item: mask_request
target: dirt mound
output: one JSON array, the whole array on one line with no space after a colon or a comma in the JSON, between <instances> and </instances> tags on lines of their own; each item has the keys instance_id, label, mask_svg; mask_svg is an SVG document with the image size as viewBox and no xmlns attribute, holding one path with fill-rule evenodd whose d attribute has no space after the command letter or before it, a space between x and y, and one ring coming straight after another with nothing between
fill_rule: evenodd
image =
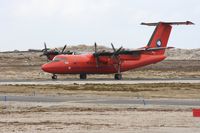
<instances>
[{"instance_id":1,"label":"dirt mound","mask_svg":"<svg viewBox=\"0 0 200 133\"><path fill-rule=\"evenodd\" d=\"M167 59L172 60L200 60L200 49L181 49L177 48L175 49L167 50L166 55L167 55Z\"/></svg>"},{"instance_id":2,"label":"dirt mound","mask_svg":"<svg viewBox=\"0 0 200 133\"><path fill-rule=\"evenodd\" d=\"M166 51L167 60L200 60L200 48L196 49L185 49L175 48ZM29 58L30 55L32 59L35 55L35 58L40 60L38 56L39 55L37 51L31 50L31 52L23 52L16 50L15 51L11 51L6 53L0 53L0 59L4 58L4 57L8 58L6 57L12 58L10 57L17 55L15 56L20 56L20 55L26 58ZM78 45L72 45L67 47L66 50L67 51L71 51L75 52L80 53L94 52L94 47L93 45L89 45L82 44ZM112 51L112 48L110 47L105 46L101 45L98 45L98 51ZM60 47L59 50L62 50L63 47ZM36 53L38 54L35 54Z\"/></svg>"}]
</instances>

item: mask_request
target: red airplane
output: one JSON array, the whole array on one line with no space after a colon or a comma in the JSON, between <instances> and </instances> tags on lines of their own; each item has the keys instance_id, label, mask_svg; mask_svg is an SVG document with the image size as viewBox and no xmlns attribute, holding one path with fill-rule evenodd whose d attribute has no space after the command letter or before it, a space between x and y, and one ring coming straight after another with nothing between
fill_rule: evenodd
<instances>
[{"instance_id":1,"label":"red airplane","mask_svg":"<svg viewBox=\"0 0 200 133\"><path fill-rule=\"evenodd\" d=\"M185 22L169 22L147 23L141 23L141 25L156 26L156 27L147 45L144 47L137 49L130 50L126 50L121 47L119 49L115 49L112 43L113 52L104 51L100 52L97 51L97 45L95 42L95 52L86 54L74 55L66 55L62 54L60 55L56 55L51 62L42 65L42 70L49 73L53 73L52 79L57 79L57 74L80 74L80 79L86 79L88 74L110 74L115 73L114 79L118 80L122 80L122 76L121 72L127 71L133 69L151 64L159 62L165 59L166 57L164 54L166 49L174 48L172 47L167 47L168 40L171 32L172 26L170 25L191 25L195 24L189 21Z\"/></svg>"}]
</instances>

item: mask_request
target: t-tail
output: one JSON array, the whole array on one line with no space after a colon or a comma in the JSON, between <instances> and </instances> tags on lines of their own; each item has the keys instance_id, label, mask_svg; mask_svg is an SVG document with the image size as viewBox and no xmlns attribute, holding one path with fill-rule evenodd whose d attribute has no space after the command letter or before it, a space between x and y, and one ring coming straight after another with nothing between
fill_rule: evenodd
<instances>
[{"instance_id":1,"label":"t-tail","mask_svg":"<svg viewBox=\"0 0 200 133\"><path fill-rule=\"evenodd\" d=\"M156 54L164 54L166 49L173 48L171 47L167 47L167 45L170 35L172 27L172 25L191 25L195 24L189 21L185 21L187 22L166 22L150 23L141 23L141 25L153 26L157 26L156 27L146 47L147 50L150 50L155 51Z\"/></svg>"}]
</instances>

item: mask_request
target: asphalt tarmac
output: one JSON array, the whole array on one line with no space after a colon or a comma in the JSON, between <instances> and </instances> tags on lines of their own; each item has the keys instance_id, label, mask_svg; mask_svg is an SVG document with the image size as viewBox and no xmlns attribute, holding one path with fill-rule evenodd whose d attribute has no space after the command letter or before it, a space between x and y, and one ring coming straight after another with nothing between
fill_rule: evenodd
<instances>
[{"instance_id":1,"label":"asphalt tarmac","mask_svg":"<svg viewBox=\"0 0 200 133\"><path fill-rule=\"evenodd\" d=\"M90 96L89 98L85 96L50 96L42 95L22 96L15 96L11 95L5 96L0 95L0 101L5 101L30 102L50 102L48 103L55 102L62 102L79 103L83 103L104 104L123 104L127 105L128 104L132 105L136 104L147 105L174 105L179 106L177 105L184 106L200 106L200 99L195 100L189 99L191 100L185 99L153 99L133 98L113 98L107 97L101 98L103 97ZM75 79L67 79L65 80L14 80L0 80L0 85L48 85L54 85L59 84L63 85L74 84L132 84L151 83L200 83L200 79L136 79L122 80L102 79L89 79L85 80Z\"/></svg>"},{"instance_id":2,"label":"asphalt tarmac","mask_svg":"<svg viewBox=\"0 0 200 133\"><path fill-rule=\"evenodd\" d=\"M6 96L2 96L1 94L0 99L0 101L4 101L5 102L9 101L24 102L33 102L50 103L54 102L55 103L63 102L76 103L81 103L100 104L112 104L118 105L116 104L125 105L167 105L186 106L200 106L200 99L151 99L133 98L116 98L92 96L91 97L81 96L46 96L42 95L28 96L11 96L13 95Z\"/></svg>"},{"instance_id":3,"label":"asphalt tarmac","mask_svg":"<svg viewBox=\"0 0 200 133\"><path fill-rule=\"evenodd\" d=\"M84 80L76 79L56 80L0 80L0 85L54 85L59 84L63 85L74 84L133 84L150 83L200 83L200 79L194 78L195 79L189 78L191 79L130 79L122 80L104 79L88 79Z\"/></svg>"}]
</instances>

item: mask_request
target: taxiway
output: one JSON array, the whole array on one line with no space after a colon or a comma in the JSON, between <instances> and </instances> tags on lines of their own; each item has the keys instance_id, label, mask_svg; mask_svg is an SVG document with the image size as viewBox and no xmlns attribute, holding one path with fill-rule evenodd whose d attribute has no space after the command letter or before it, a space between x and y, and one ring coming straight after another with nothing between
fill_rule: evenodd
<instances>
[{"instance_id":1,"label":"taxiway","mask_svg":"<svg viewBox=\"0 0 200 133\"><path fill-rule=\"evenodd\" d=\"M57 80L0 80L0 85L55 85L62 84L60 85L78 84L134 84L151 83L200 83L200 79L194 78L195 79L189 78L191 79L131 79L121 80L103 79L89 79L85 80L75 79Z\"/></svg>"},{"instance_id":2,"label":"taxiway","mask_svg":"<svg viewBox=\"0 0 200 133\"><path fill-rule=\"evenodd\" d=\"M39 96L15 96L11 95L7 96L3 96L1 94L0 98L0 101L5 101L5 102L9 101L22 102L33 102L50 103L55 102L53 103L59 102L78 103L100 104L104 104L127 105L167 105L186 106L200 106L200 100L198 99L152 99L134 98L127 98L129 97L123 98L106 97L90 96L92 97L80 96L43 96L45 95Z\"/></svg>"}]
</instances>

